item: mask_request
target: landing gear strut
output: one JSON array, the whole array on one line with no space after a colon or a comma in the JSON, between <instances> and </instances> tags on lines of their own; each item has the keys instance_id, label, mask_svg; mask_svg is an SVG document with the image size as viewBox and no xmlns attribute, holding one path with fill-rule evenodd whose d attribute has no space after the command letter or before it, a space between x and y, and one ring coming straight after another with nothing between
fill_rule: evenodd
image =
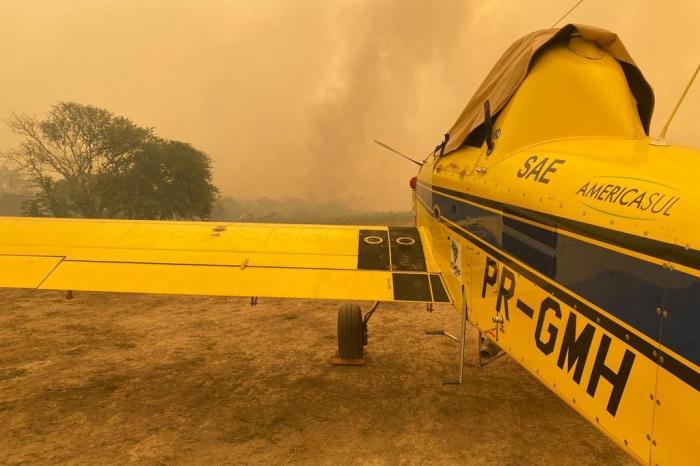
<instances>
[{"instance_id":1,"label":"landing gear strut","mask_svg":"<svg viewBox=\"0 0 700 466\"><path fill-rule=\"evenodd\" d=\"M433 335L446 336L460 345L459 356L459 369L457 378L443 379L442 382L443 385L461 385L463 381L463 374L465 353L466 335L467 324L468 320L467 315L468 310L466 303L466 296L464 288L462 286L462 302L463 304L462 309L461 328L459 336L455 336L442 330L431 330L424 332L428 335Z\"/></svg>"}]
</instances>

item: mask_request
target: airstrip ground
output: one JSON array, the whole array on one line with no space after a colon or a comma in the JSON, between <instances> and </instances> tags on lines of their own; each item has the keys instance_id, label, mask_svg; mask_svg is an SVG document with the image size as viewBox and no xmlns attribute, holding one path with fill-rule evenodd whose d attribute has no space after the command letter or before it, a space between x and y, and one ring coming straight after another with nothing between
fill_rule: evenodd
<instances>
[{"instance_id":1,"label":"airstrip ground","mask_svg":"<svg viewBox=\"0 0 700 466\"><path fill-rule=\"evenodd\" d=\"M147 464L511 464L566 465L635 464L622 451L507 356L480 370L477 364L475 334L471 331L463 386L442 386L440 378L457 375L457 346L446 338L424 336L425 329L442 328L455 333L460 318L447 306L437 307L431 315L420 304L388 304L380 306L371 323L366 367L335 367L328 364L335 348L336 302L262 299L257 307L250 307L247 299L78 293L69 302L64 293L0 289L0 464L121 464L132 462Z\"/></svg>"}]
</instances>

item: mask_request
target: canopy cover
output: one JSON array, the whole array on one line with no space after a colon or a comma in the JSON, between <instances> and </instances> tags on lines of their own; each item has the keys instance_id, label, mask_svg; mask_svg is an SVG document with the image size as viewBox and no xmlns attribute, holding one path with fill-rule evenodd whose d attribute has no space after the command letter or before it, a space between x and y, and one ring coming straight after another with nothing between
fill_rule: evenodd
<instances>
[{"instance_id":1,"label":"canopy cover","mask_svg":"<svg viewBox=\"0 0 700 466\"><path fill-rule=\"evenodd\" d=\"M564 41L575 35L579 35L584 39L592 42L618 60L624 72L632 93L636 99L639 115L646 133L648 134L654 103L653 90L616 34L607 30L585 25L569 24L559 29L551 29L536 31L525 36L513 43L498 61L477 90L449 132L449 138L445 147L444 153L455 151L465 144L479 146L483 144L484 102L489 100L492 116L504 108L526 77L536 55L550 45Z\"/></svg>"}]
</instances>

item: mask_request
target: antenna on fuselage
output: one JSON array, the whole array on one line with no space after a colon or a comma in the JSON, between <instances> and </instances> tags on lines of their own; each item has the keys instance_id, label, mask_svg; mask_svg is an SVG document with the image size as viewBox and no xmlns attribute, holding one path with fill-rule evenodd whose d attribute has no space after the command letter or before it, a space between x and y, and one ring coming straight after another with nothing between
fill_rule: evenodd
<instances>
[{"instance_id":1,"label":"antenna on fuselage","mask_svg":"<svg viewBox=\"0 0 700 466\"><path fill-rule=\"evenodd\" d=\"M374 140L375 143L392 152L416 164L421 167L423 166L423 163L416 160L410 157L405 155L400 152L381 142L377 140Z\"/></svg>"},{"instance_id":2,"label":"antenna on fuselage","mask_svg":"<svg viewBox=\"0 0 700 466\"><path fill-rule=\"evenodd\" d=\"M699 64L692 76L671 114L668 120L662 129L659 135L655 140L651 142L651 145L660 146L666 146L670 145L666 141L666 136L668 129L678 110L683 101L697 76L700 71L700 64Z\"/></svg>"},{"instance_id":3,"label":"antenna on fuselage","mask_svg":"<svg viewBox=\"0 0 700 466\"><path fill-rule=\"evenodd\" d=\"M578 7L585 0L580 0L555 22L550 28L551 29L555 27L564 19Z\"/></svg>"}]
</instances>

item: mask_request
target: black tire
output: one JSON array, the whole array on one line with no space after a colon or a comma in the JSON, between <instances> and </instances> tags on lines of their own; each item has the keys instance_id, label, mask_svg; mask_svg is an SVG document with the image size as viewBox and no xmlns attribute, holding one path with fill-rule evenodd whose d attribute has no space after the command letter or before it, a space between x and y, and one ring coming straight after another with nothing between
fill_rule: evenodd
<instances>
[{"instance_id":1,"label":"black tire","mask_svg":"<svg viewBox=\"0 0 700 466\"><path fill-rule=\"evenodd\" d=\"M363 355L363 321L361 309L357 303L341 303L338 313L338 354L341 359L361 359Z\"/></svg>"}]
</instances>

